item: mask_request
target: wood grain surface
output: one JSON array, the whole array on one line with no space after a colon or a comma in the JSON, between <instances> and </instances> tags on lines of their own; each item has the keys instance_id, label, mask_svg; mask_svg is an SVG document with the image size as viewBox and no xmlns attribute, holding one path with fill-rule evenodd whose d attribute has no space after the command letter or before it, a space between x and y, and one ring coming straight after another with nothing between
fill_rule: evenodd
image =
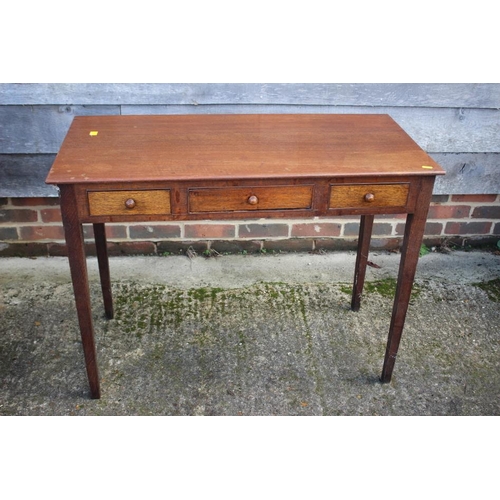
<instances>
[{"instance_id":1,"label":"wood grain surface","mask_svg":"<svg viewBox=\"0 0 500 500\"><path fill-rule=\"evenodd\" d=\"M215 188L193 189L189 191L189 212L209 212L232 211L306 209L311 207L312 200L313 186L281 186L277 187L252 187L230 188Z\"/></svg>"},{"instance_id":2,"label":"wood grain surface","mask_svg":"<svg viewBox=\"0 0 500 500\"><path fill-rule=\"evenodd\" d=\"M332 186L330 197L330 208L369 207L405 207L407 202L409 190L409 184L353 184L355 185Z\"/></svg>"},{"instance_id":3,"label":"wood grain surface","mask_svg":"<svg viewBox=\"0 0 500 500\"><path fill-rule=\"evenodd\" d=\"M166 190L143 190L139 191L125 190L119 190L115 191L97 191L88 193L90 215L137 215L160 214L171 214L170 195L170 191ZM127 202L132 201L132 203Z\"/></svg>"},{"instance_id":4,"label":"wood grain surface","mask_svg":"<svg viewBox=\"0 0 500 500\"><path fill-rule=\"evenodd\" d=\"M440 166L416 144L389 115L295 115L200 115L75 117L47 178L48 184L68 184L129 181L225 180L229 179L323 177L377 175L433 175L445 173Z\"/></svg>"}]
</instances>

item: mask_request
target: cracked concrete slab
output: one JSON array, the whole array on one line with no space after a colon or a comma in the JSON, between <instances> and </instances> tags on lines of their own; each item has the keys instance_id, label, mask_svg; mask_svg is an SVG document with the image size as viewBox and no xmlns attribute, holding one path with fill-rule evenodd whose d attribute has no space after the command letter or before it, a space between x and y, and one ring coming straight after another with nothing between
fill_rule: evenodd
<instances>
[{"instance_id":1,"label":"cracked concrete slab","mask_svg":"<svg viewBox=\"0 0 500 500\"><path fill-rule=\"evenodd\" d=\"M371 252L366 287L360 312L349 310L349 288L353 277L355 254L350 252L320 254L232 255L211 258L163 257L118 257L110 259L116 315L112 321L104 318L95 258L88 261L102 392L101 400L90 400L67 262L67 258L0 259L0 415L500 415L500 303L498 299L500 256L485 251L432 253L420 258L415 288L391 384L379 383L392 305L392 296L400 255L384 252Z\"/></svg>"}]
</instances>

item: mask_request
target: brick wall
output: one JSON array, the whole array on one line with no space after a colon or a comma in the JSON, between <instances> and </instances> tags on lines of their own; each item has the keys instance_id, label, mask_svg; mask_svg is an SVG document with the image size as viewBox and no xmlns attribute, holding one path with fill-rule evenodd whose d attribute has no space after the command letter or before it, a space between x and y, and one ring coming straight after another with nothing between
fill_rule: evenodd
<instances>
[{"instance_id":1,"label":"brick wall","mask_svg":"<svg viewBox=\"0 0 500 500\"><path fill-rule=\"evenodd\" d=\"M119 223L106 225L110 255L137 254L183 254L190 248L198 253L221 253L291 251L321 251L354 249L356 245L359 218L354 217L344 217L332 219L304 220L276 220L172 222L145 224L131 224ZM0 198L0 256L66 255L58 198ZM461 246L496 242L500 237L500 195L435 195L430 209L424 240L428 245L438 246L451 244ZM376 216L371 248L386 249L396 249L401 243L404 230L404 215L396 216ZM94 253L92 227L86 224L84 228L89 254Z\"/></svg>"}]
</instances>

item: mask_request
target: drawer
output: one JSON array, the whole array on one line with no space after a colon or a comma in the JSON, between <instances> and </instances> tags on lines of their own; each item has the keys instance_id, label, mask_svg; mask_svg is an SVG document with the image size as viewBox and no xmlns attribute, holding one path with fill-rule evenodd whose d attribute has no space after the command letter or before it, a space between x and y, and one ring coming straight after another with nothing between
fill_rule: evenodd
<instances>
[{"instance_id":1,"label":"drawer","mask_svg":"<svg viewBox=\"0 0 500 500\"><path fill-rule=\"evenodd\" d=\"M189 213L250 211L306 209L311 208L312 202L313 185L298 186L293 185L287 186L245 187L201 188L189 189Z\"/></svg>"},{"instance_id":2,"label":"drawer","mask_svg":"<svg viewBox=\"0 0 500 500\"><path fill-rule=\"evenodd\" d=\"M91 216L122 215L140 215L167 214L171 214L170 194L170 190L141 190L133 191L126 190L122 191L88 191L89 212Z\"/></svg>"},{"instance_id":3,"label":"drawer","mask_svg":"<svg viewBox=\"0 0 500 500\"><path fill-rule=\"evenodd\" d=\"M399 184L360 184L338 185L332 185L330 193L329 206L330 209L343 208L362 208L385 207L406 207L408 198L409 188L409 183L403 183Z\"/></svg>"}]
</instances>

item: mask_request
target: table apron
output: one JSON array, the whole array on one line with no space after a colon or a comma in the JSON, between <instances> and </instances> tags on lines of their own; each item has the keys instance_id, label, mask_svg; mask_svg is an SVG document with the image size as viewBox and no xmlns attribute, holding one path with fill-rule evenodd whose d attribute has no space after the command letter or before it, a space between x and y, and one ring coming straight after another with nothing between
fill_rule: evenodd
<instances>
[{"instance_id":1,"label":"table apron","mask_svg":"<svg viewBox=\"0 0 500 500\"><path fill-rule=\"evenodd\" d=\"M178 182L82 184L74 185L75 201L81 223L213 220L284 219L324 218L342 216L413 213L423 177L408 177L369 177L330 179L268 179L234 181ZM125 203L133 205L130 209L126 209Z\"/></svg>"}]
</instances>

